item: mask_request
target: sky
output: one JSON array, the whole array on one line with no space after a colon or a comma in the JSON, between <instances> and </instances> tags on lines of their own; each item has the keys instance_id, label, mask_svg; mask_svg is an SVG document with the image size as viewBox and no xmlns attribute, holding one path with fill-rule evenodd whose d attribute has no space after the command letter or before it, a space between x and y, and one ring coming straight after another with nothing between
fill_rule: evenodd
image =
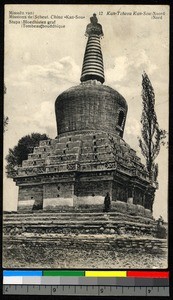
<instances>
[{"instance_id":1,"label":"sky","mask_svg":"<svg viewBox=\"0 0 173 300\"><path fill-rule=\"evenodd\" d=\"M142 109L141 89L142 75L144 71L148 74L154 88L156 100L155 108L160 128L168 130L169 113L168 109L169 65L169 6L163 5L145 6L139 5L10 5L6 5L5 18L5 49L4 74L7 91L4 97L4 114L10 118L7 130L4 134L4 157L8 154L9 148L13 148L21 137L34 132L45 133L54 139L57 134L54 107L57 96L66 89L79 84L84 53L87 39L84 35L86 27L92 14L96 12L99 22L103 28L104 36L101 40L101 46L103 55L105 75L105 84L117 90L126 100L128 104L128 111L124 135L124 140L137 151L143 162L137 138L140 134L140 120ZM161 215L167 221L168 148L162 147L157 160L159 167L159 189L156 193L153 212L155 219ZM38 20L55 21L56 25L65 26L65 28L24 28L19 24L9 23L9 20L17 21L22 19L9 19L9 10L15 15L28 12L34 13ZM4 210L16 210L18 189L12 179L8 179L4 173L4 186L3 204ZM36 16L49 16L45 19ZM155 16L161 16L161 19L156 19ZM4 158L4 172L6 163Z\"/></svg>"}]
</instances>

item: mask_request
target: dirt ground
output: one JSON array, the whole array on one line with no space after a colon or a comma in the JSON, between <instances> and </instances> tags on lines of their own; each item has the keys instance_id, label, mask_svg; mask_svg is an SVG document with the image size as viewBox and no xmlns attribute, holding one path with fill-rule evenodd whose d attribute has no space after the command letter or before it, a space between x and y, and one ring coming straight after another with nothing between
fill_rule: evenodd
<instances>
[{"instance_id":1,"label":"dirt ground","mask_svg":"<svg viewBox=\"0 0 173 300\"><path fill-rule=\"evenodd\" d=\"M56 242L58 241L52 242L47 241L41 242L40 240L32 241L11 242L10 239L5 239L3 243L3 268L68 268L66 269L73 268L87 269L92 268L96 269L100 268L104 269L127 268L145 269L146 268L152 269L159 268L167 268L167 252L166 250L160 253L153 251L147 252L140 248L139 249L121 248L115 249L112 247L107 246L99 248L98 243L96 248L94 244L90 245L83 244L81 242L75 245L71 243L67 245Z\"/></svg>"}]
</instances>

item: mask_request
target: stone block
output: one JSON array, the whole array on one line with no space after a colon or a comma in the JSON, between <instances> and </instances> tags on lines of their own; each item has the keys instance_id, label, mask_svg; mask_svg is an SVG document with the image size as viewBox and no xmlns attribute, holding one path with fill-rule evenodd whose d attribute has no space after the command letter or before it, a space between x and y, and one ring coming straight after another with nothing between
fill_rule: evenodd
<instances>
[{"instance_id":1,"label":"stone block","mask_svg":"<svg viewBox=\"0 0 173 300\"><path fill-rule=\"evenodd\" d=\"M137 213L137 209L135 204L131 204L127 203L127 211L129 214L136 215Z\"/></svg>"},{"instance_id":2,"label":"stone block","mask_svg":"<svg viewBox=\"0 0 173 300\"><path fill-rule=\"evenodd\" d=\"M58 182L54 183L49 183L44 185L44 191L43 196L45 199L48 198L58 198L56 199L63 198L72 198L73 189L73 185L74 184L70 183L62 182L64 183Z\"/></svg>"},{"instance_id":3,"label":"stone block","mask_svg":"<svg viewBox=\"0 0 173 300\"><path fill-rule=\"evenodd\" d=\"M56 207L65 206L71 206L69 207L73 206L73 198L68 198L60 197L58 198L47 198L43 199L43 208L44 210L55 209Z\"/></svg>"},{"instance_id":4,"label":"stone block","mask_svg":"<svg viewBox=\"0 0 173 300\"><path fill-rule=\"evenodd\" d=\"M129 204L133 204L133 197L129 197L127 200L128 205Z\"/></svg>"},{"instance_id":5,"label":"stone block","mask_svg":"<svg viewBox=\"0 0 173 300\"><path fill-rule=\"evenodd\" d=\"M127 204L125 202L119 201L112 201L111 204L113 210L115 211L124 212L124 213L127 212Z\"/></svg>"},{"instance_id":6,"label":"stone block","mask_svg":"<svg viewBox=\"0 0 173 300\"><path fill-rule=\"evenodd\" d=\"M138 204L136 205L137 209L137 214L143 216L145 216L145 208L142 206Z\"/></svg>"},{"instance_id":7,"label":"stone block","mask_svg":"<svg viewBox=\"0 0 173 300\"><path fill-rule=\"evenodd\" d=\"M18 201L18 209L16 210L21 211L32 211L35 200L32 200L28 199L26 200L22 200Z\"/></svg>"},{"instance_id":8,"label":"stone block","mask_svg":"<svg viewBox=\"0 0 173 300\"><path fill-rule=\"evenodd\" d=\"M26 201L31 200L41 200L43 197L43 189L42 185L31 185L29 186L20 186L19 188L19 192L18 199L20 203L21 199L23 201L28 200Z\"/></svg>"},{"instance_id":9,"label":"stone block","mask_svg":"<svg viewBox=\"0 0 173 300\"><path fill-rule=\"evenodd\" d=\"M104 231L105 234L109 234L110 233L110 229L106 228Z\"/></svg>"},{"instance_id":10,"label":"stone block","mask_svg":"<svg viewBox=\"0 0 173 300\"><path fill-rule=\"evenodd\" d=\"M152 218L152 214L151 210L147 209L145 209L145 216L149 218Z\"/></svg>"},{"instance_id":11,"label":"stone block","mask_svg":"<svg viewBox=\"0 0 173 300\"><path fill-rule=\"evenodd\" d=\"M82 205L103 205L104 201L104 197L102 196L80 196L78 197L77 198L77 205L81 206Z\"/></svg>"}]
</instances>

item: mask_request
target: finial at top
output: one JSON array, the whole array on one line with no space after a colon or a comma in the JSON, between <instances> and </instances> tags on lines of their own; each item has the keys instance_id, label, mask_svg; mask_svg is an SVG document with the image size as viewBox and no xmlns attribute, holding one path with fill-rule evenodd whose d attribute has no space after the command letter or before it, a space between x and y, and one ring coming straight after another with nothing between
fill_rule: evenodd
<instances>
[{"instance_id":1,"label":"finial at top","mask_svg":"<svg viewBox=\"0 0 173 300\"><path fill-rule=\"evenodd\" d=\"M101 24L98 23L98 20L95 13L94 13L92 17L90 17L90 22L87 26L85 34L86 36L97 35L100 37L103 36L103 32Z\"/></svg>"},{"instance_id":2,"label":"finial at top","mask_svg":"<svg viewBox=\"0 0 173 300\"><path fill-rule=\"evenodd\" d=\"M92 17L90 17L90 20L93 25L96 25L98 22L98 20L95 13L94 13Z\"/></svg>"}]
</instances>

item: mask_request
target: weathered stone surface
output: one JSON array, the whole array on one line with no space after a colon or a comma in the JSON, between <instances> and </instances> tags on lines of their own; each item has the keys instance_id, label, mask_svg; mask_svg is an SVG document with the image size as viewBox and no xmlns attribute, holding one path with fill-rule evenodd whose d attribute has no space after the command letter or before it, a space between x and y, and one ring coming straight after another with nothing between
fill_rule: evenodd
<instances>
[{"instance_id":1,"label":"weathered stone surface","mask_svg":"<svg viewBox=\"0 0 173 300\"><path fill-rule=\"evenodd\" d=\"M147 217L151 217L152 214L150 209L145 209L145 216Z\"/></svg>"},{"instance_id":2,"label":"weathered stone surface","mask_svg":"<svg viewBox=\"0 0 173 300\"><path fill-rule=\"evenodd\" d=\"M142 179L145 183L145 187L149 186L148 175L131 147L123 141L118 136L110 137L107 133L90 131L83 133L78 132L61 136L54 140L41 141L39 147L34 148L34 153L29 155L28 160L23 162L23 166L18 169L18 176L14 179L19 187L19 203L18 208L21 210L28 209L28 210L44 208L55 209L55 202L59 206L63 206L63 199L65 199L64 205L75 206L96 205L103 205L105 195L108 191L112 200L111 209L124 212L130 209L131 213L143 215L144 211L140 204L139 209L131 204L127 205L128 195L129 191L133 185L133 170L134 165L138 171L138 181ZM141 195L138 200L138 188L137 188L134 200L137 205ZM151 216L151 211L145 211L145 215ZM130 185L129 188L125 188L127 179ZM127 159L130 160L127 167ZM145 202L144 206L149 205Z\"/></svg>"},{"instance_id":3,"label":"weathered stone surface","mask_svg":"<svg viewBox=\"0 0 173 300\"><path fill-rule=\"evenodd\" d=\"M135 215L137 215L137 208L135 204L133 204L127 203L127 209L128 213Z\"/></svg>"},{"instance_id":4,"label":"weathered stone surface","mask_svg":"<svg viewBox=\"0 0 173 300\"><path fill-rule=\"evenodd\" d=\"M58 134L74 131L93 130L101 130L107 132L111 134L119 133L120 129L118 125L118 117L121 110L124 115L124 120L122 128L122 136L126 118L127 108L127 104L125 99L116 91L110 87L98 84L99 85L94 85L91 83L89 84L81 84L77 86L71 88L59 95L56 101L55 105L55 109L57 121L57 126Z\"/></svg>"},{"instance_id":5,"label":"weathered stone surface","mask_svg":"<svg viewBox=\"0 0 173 300\"><path fill-rule=\"evenodd\" d=\"M145 216L145 208L141 205L138 204L136 205L137 209L137 214L143 216Z\"/></svg>"},{"instance_id":6,"label":"weathered stone surface","mask_svg":"<svg viewBox=\"0 0 173 300\"><path fill-rule=\"evenodd\" d=\"M4 226L4 234L13 234L14 231L19 230L23 234L31 232L44 234L45 232L52 233L60 233L64 230L69 233L91 233L99 234L101 233L112 234L114 233L118 235L126 234L147 235L153 235L155 224L153 220L151 224L147 224L145 219L138 217L138 221L132 218L130 215L122 216L117 213L108 213L105 218L104 213L91 212L91 213L83 212L85 211L79 212L72 211L70 212L42 212L28 213L6 214L5 213L3 222Z\"/></svg>"}]
</instances>

